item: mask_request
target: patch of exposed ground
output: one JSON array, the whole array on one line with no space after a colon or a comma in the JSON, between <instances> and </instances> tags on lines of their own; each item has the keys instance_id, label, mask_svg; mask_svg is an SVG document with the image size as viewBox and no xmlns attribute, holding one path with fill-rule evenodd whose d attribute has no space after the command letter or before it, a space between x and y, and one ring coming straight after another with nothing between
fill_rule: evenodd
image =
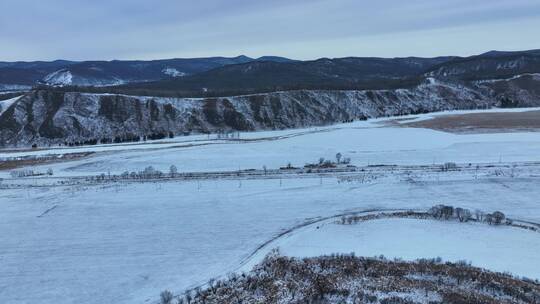
<instances>
[{"instance_id":1,"label":"patch of exposed ground","mask_svg":"<svg viewBox=\"0 0 540 304\"><path fill-rule=\"evenodd\" d=\"M94 154L94 152L84 152L80 153L73 153L61 155L62 156L56 155L47 156L29 157L17 158L2 160L0 162L0 170L10 170L23 167L49 164L70 161L77 160Z\"/></svg>"},{"instance_id":2,"label":"patch of exposed ground","mask_svg":"<svg viewBox=\"0 0 540 304\"><path fill-rule=\"evenodd\" d=\"M404 127L425 128L454 133L489 133L533 131L540 131L540 111L529 111L525 112L507 112L485 113L477 113L437 116L431 119L406 123L401 123L393 124Z\"/></svg>"}]
</instances>

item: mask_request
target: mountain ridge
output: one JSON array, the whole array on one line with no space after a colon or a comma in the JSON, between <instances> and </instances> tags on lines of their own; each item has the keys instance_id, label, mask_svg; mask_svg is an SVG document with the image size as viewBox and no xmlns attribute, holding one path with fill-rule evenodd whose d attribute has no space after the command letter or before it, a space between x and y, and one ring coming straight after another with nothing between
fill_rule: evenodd
<instances>
[{"instance_id":1,"label":"mountain ridge","mask_svg":"<svg viewBox=\"0 0 540 304\"><path fill-rule=\"evenodd\" d=\"M540 106L540 89L524 90L528 86L539 87L540 78L533 75L524 75L516 78L497 82L479 83L467 86L435 79L427 79L417 86L408 89L376 90L302 90L265 93L228 97L181 98L64 92L52 90L35 90L17 99L11 99L3 109L0 101L0 147L20 147L58 145L73 145L133 141L194 133L210 133L228 131L246 131L271 130L326 125L334 123L378 117L462 109L483 109L493 107L523 107Z\"/></svg>"},{"instance_id":2,"label":"mountain ridge","mask_svg":"<svg viewBox=\"0 0 540 304\"><path fill-rule=\"evenodd\" d=\"M58 60L50 62L37 61L33 62L0 62L0 90L8 90L19 87L27 90L36 85L55 86L100 87L113 86L126 91L136 87L151 91L175 91L190 92L195 95L212 90L215 95L225 90L225 85L229 91L250 93L280 89L309 89L324 88L325 83L331 89L369 89L373 82L395 81L410 82L417 78L423 78L427 76L452 77L468 80L484 79L489 76L504 77L511 74L540 72L540 50L526 50L524 51L491 51L469 57L443 56L427 58L410 56L393 58L365 57L322 58L304 61L275 56L263 56L255 59L246 56L161 59L145 61L141 60L79 61ZM517 72L513 70L507 73L502 69L496 69L497 61L509 61L511 58L515 61L506 65L511 68L519 65L529 67ZM478 65L480 70L467 73L466 69L471 69L470 64ZM253 79L243 79L248 72ZM383 88L381 85L373 88Z\"/></svg>"},{"instance_id":3,"label":"mountain ridge","mask_svg":"<svg viewBox=\"0 0 540 304\"><path fill-rule=\"evenodd\" d=\"M153 81L168 78L172 76L162 72L167 69L174 69L183 74L194 74L227 65L259 60L248 57L244 55L233 57L214 57L159 59L146 61L142 60L79 61L58 60L52 61L36 61L0 62L0 87L16 85L30 87L39 84L55 86L73 85L80 86L103 86L116 85L120 83ZM69 73L73 76L70 82L55 81L54 74ZM274 60L285 61L289 59L278 57L264 57L264 60Z\"/></svg>"},{"instance_id":4,"label":"mountain ridge","mask_svg":"<svg viewBox=\"0 0 540 304\"><path fill-rule=\"evenodd\" d=\"M195 74L188 75L173 67L163 71L163 65L151 67L155 73L169 73L167 80L131 83L107 87L38 86L18 99L12 93L4 94L7 101L0 101L0 147L20 147L35 145L96 143L107 139L119 142L166 134L207 133L236 130L248 131L315 126L366 118L459 109L480 109L492 107L523 107L540 106L540 52L532 51L487 54L469 57L401 58L366 58L350 57L334 59L324 58L312 61L260 60L229 64ZM54 74L49 81L78 81L77 67ZM94 68L92 73L99 76L102 71L92 61L78 67L84 69ZM219 64L248 60L244 57L214 59ZM145 62L135 62L134 69L147 69ZM123 79L110 79L119 82ZM110 62L114 66L119 62Z\"/></svg>"}]
</instances>

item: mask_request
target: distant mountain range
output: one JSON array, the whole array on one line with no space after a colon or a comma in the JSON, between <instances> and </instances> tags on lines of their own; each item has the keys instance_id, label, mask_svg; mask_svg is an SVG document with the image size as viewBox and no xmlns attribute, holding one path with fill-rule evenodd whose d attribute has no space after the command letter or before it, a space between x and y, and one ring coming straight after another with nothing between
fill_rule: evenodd
<instances>
[{"instance_id":1,"label":"distant mountain range","mask_svg":"<svg viewBox=\"0 0 540 304\"><path fill-rule=\"evenodd\" d=\"M137 84L133 83L117 87L120 92L127 94L139 94L145 92L152 95L170 92L184 93L183 96L209 96L222 96L299 89L373 89L394 88L418 83L418 76L432 67L450 61L454 57L424 58L396 58L392 59L378 58L359 58L351 57L347 58L332 59L324 58L312 61L255 61L225 66L185 77Z\"/></svg>"},{"instance_id":2,"label":"distant mountain range","mask_svg":"<svg viewBox=\"0 0 540 304\"><path fill-rule=\"evenodd\" d=\"M375 117L458 109L483 109L491 107L540 107L540 50L518 52L490 52L472 57L402 58L357 58L321 59L310 61L295 61L278 57L266 57L254 59L243 56L232 58L178 59L153 61L71 62L62 61L31 63L0 63L0 71L7 71L42 84L25 93L0 93L0 147L27 147L33 145L77 145L141 140L188 133L204 133L237 130L247 131L303 127ZM31 82L18 82L0 73L6 87L29 86Z\"/></svg>"},{"instance_id":3,"label":"distant mountain range","mask_svg":"<svg viewBox=\"0 0 540 304\"><path fill-rule=\"evenodd\" d=\"M434 78L451 81L473 81L497 79L530 73L540 73L540 50L514 52L500 52L494 51L471 57L452 57L420 58L416 57L398 58L363 58L355 57L332 59L324 58L312 61L279 62L275 61L252 61L239 64L229 65L185 77L138 84L129 84L118 87L118 93L137 94L143 93L151 95L173 93L185 93L180 96L221 96L300 89L362 90L369 89L393 89L414 87L428 78Z\"/></svg>"},{"instance_id":4,"label":"distant mountain range","mask_svg":"<svg viewBox=\"0 0 540 304\"><path fill-rule=\"evenodd\" d=\"M173 59L146 61L88 61L80 62L60 60L49 62L38 61L34 62L0 62L0 90L27 88L40 84L54 86L107 86L138 82L143 82L164 80L196 74L228 65L245 63L257 61L266 61L287 62L292 61L286 58L268 56L255 59L244 56L232 57L234 58L220 57L185 59Z\"/></svg>"},{"instance_id":5,"label":"distant mountain range","mask_svg":"<svg viewBox=\"0 0 540 304\"><path fill-rule=\"evenodd\" d=\"M36 62L0 62L0 90L28 88L35 85L65 87L78 87L76 91L108 92L138 95L199 97L214 96L224 96L297 89L333 89L342 90L411 88L429 77L455 81L473 81L497 79L528 73L540 73L540 50L510 52L491 51L480 55L465 57L450 56L431 58L408 57L401 58L352 57L331 59L325 58L308 61L299 61L281 57L267 56L255 59L245 56L230 58L220 57L142 61L96 61L74 62L70 61Z\"/></svg>"}]
</instances>

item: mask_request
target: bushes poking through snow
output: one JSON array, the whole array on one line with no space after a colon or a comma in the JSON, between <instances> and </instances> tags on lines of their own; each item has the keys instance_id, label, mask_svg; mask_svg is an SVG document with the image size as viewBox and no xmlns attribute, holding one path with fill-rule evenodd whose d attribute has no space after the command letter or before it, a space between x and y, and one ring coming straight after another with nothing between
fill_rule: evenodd
<instances>
[{"instance_id":1,"label":"bushes poking through snow","mask_svg":"<svg viewBox=\"0 0 540 304\"><path fill-rule=\"evenodd\" d=\"M274 252L268 256L250 272L239 275L230 275L227 280L210 281L206 289L198 289L179 298L176 302L181 304L222 303L405 303L446 303L450 304L465 303L536 303L540 298L540 281L521 280L506 274L495 273L470 266L467 262L444 263L439 259L425 259L415 262L393 261L383 258L365 258L352 255L333 255L314 258L293 258L283 257Z\"/></svg>"},{"instance_id":2,"label":"bushes poking through snow","mask_svg":"<svg viewBox=\"0 0 540 304\"><path fill-rule=\"evenodd\" d=\"M339 221L335 223L345 225L357 224L357 223L371 220L393 218L411 218L426 219L431 217L425 212L405 211L398 211L396 212L384 212L364 215L360 215L342 216Z\"/></svg>"},{"instance_id":3,"label":"bushes poking through snow","mask_svg":"<svg viewBox=\"0 0 540 304\"><path fill-rule=\"evenodd\" d=\"M169 169L169 173L170 177L174 178L178 173L178 170L176 166L175 165L171 165Z\"/></svg>"},{"instance_id":4,"label":"bushes poking through snow","mask_svg":"<svg viewBox=\"0 0 540 304\"><path fill-rule=\"evenodd\" d=\"M328 170L320 170L304 169L296 167L290 162L285 166L275 169L268 169L265 164L261 169L246 169L230 171L204 172L179 172L178 168L174 165L170 166L163 172L148 165L144 170L136 171L125 171L119 174L102 173L96 176L88 176L85 181L96 182L115 182L125 180L170 179L174 178L191 179L229 178L247 177L271 175L279 177L280 174L288 174L292 173L299 174L310 174L339 172L356 171L356 167L349 165L345 168L337 168L336 163L322 159L322 163L317 165L313 165L314 167ZM369 180L374 179L375 175L365 173L357 180ZM344 180L342 176L338 176L338 182L348 181L352 181L352 178L348 177ZM341 164L348 164L350 160L347 158L341 159Z\"/></svg>"},{"instance_id":5,"label":"bushes poking through snow","mask_svg":"<svg viewBox=\"0 0 540 304\"><path fill-rule=\"evenodd\" d=\"M486 222L487 222L491 225L498 225L502 224L505 219L505 217L504 213L497 211L489 215L488 213L486 216Z\"/></svg>"},{"instance_id":6,"label":"bushes poking through snow","mask_svg":"<svg viewBox=\"0 0 540 304\"><path fill-rule=\"evenodd\" d=\"M99 182L106 181L129 180L130 179L136 180L139 179L151 179L162 178L166 176L162 171L156 169L152 166L148 166L143 170L139 171L135 171L129 172L130 171L125 171L119 175L115 175L107 174L103 173L97 176L89 178L90 180L94 180ZM176 176L177 170L174 165L169 168L169 176L171 177Z\"/></svg>"},{"instance_id":7,"label":"bushes poking through snow","mask_svg":"<svg viewBox=\"0 0 540 304\"><path fill-rule=\"evenodd\" d=\"M483 222L492 225L500 225L504 224L536 231L535 227L514 224L514 223L511 219L507 219L504 213L497 211L490 214L486 214L478 210L475 211L474 218L472 213L469 209L450 206L440 204L432 207L426 212L409 211L383 212L374 214L360 215L342 216L336 223L344 225L348 224L348 225L369 220L389 218L411 218L424 219L453 220L461 222L470 222L468 221Z\"/></svg>"},{"instance_id":8,"label":"bushes poking through snow","mask_svg":"<svg viewBox=\"0 0 540 304\"><path fill-rule=\"evenodd\" d=\"M460 222L467 222L472 218L472 214L470 210L461 208L456 208L456 215Z\"/></svg>"},{"instance_id":9,"label":"bushes poking through snow","mask_svg":"<svg viewBox=\"0 0 540 304\"><path fill-rule=\"evenodd\" d=\"M475 217L474 219L470 210L462 208L455 208L452 206L440 205L436 205L429 210L428 213L435 218L448 220L451 219L456 219L462 222L467 222L473 220L480 222L485 222L489 224L498 225L505 223L505 216L503 212L497 211L491 214L485 214L479 210L475 211Z\"/></svg>"},{"instance_id":10,"label":"bushes poking through snow","mask_svg":"<svg viewBox=\"0 0 540 304\"><path fill-rule=\"evenodd\" d=\"M447 162L441 166L441 171L445 172L450 171L455 171L459 170L459 168L456 163L452 162Z\"/></svg>"},{"instance_id":11,"label":"bushes poking through snow","mask_svg":"<svg viewBox=\"0 0 540 304\"><path fill-rule=\"evenodd\" d=\"M321 168L335 168L340 165L349 165L351 161L351 159L347 157L343 157L343 155L342 154L338 152L335 157L335 161L321 157L318 161L317 163L309 163L304 166L304 168L312 169Z\"/></svg>"},{"instance_id":12,"label":"bushes poking through snow","mask_svg":"<svg viewBox=\"0 0 540 304\"><path fill-rule=\"evenodd\" d=\"M10 176L13 178L34 177L43 176L51 176L53 175L53 171L51 168L47 168L46 172L42 172L31 170L33 169L28 169L16 170L10 171Z\"/></svg>"},{"instance_id":13,"label":"bushes poking through snow","mask_svg":"<svg viewBox=\"0 0 540 304\"><path fill-rule=\"evenodd\" d=\"M161 291L160 298L160 304L172 304L172 302L174 297L173 295L170 291L166 290L162 292Z\"/></svg>"},{"instance_id":14,"label":"bushes poking through snow","mask_svg":"<svg viewBox=\"0 0 540 304\"><path fill-rule=\"evenodd\" d=\"M325 256L316 258L292 258L282 257L275 249L249 274L230 274L227 280L211 280L205 289L192 290L177 298L177 304L224 303L412 303L431 303L435 304L450 303L540 303L540 281L513 278L510 274L495 273L473 267L466 261L459 261L455 263L443 263L441 258L431 259L422 259L415 262L405 262L398 259L391 261L381 256L377 258L356 258L354 254ZM474 221L487 222L491 218L492 224L505 224L528 229L529 227L516 225L501 212L497 211L487 215L479 211L474 214L468 209L439 204L433 207L427 212L407 211L386 212L352 216L342 216L337 224L350 224L366 220L397 217L446 220L463 222Z\"/></svg>"},{"instance_id":15,"label":"bushes poking through snow","mask_svg":"<svg viewBox=\"0 0 540 304\"><path fill-rule=\"evenodd\" d=\"M158 131L160 132L155 132L144 135L139 135L128 133L112 137L92 138L81 140L68 141L64 141L63 145L71 147L78 146L85 146L101 144L108 144L131 143L150 140L157 140L167 138L174 138L175 136L174 132L170 131ZM38 148L37 144L33 144L31 148ZM61 143L58 145L62 145Z\"/></svg>"}]
</instances>

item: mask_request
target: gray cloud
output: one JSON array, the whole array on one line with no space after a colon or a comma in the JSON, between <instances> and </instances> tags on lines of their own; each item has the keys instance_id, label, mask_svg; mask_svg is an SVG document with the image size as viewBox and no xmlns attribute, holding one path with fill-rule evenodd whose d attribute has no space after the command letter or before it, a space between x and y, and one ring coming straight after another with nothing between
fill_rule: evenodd
<instances>
[{"instance_id":1,"label":"gray cloud","mask_svg":"<svg viewBox=\"0 0 540 304\"><path fill-rule=\"evenodd\" d=\"M302 58L350 56L377 56L467 54L494 48L500 49L540 47L531 28L540 28L540 2L533 0L450 0L446 1L418 0L401 1L395 0L364 1L360 0L304 0L290 1L208 0L190 1L96 0L92 1L72 0L1 0L0 9L4 14L0 21L0 60L25 60L62 58L82 60L93 59L183 57L244 54L255 56L270 54ZM448 45L447 51L436 46ZM394 44L400 40L399 48Z\"/></svg>"}]
</instances>

